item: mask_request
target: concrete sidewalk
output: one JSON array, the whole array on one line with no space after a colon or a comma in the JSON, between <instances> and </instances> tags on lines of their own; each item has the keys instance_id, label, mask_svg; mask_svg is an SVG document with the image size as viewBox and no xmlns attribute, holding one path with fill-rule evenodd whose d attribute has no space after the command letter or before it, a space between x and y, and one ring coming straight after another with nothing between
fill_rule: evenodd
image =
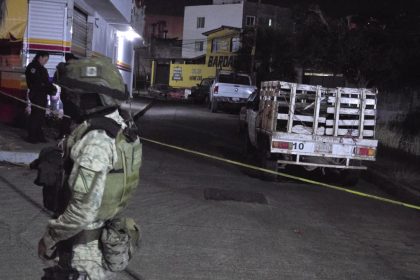
<instances>
[{"instance_id":1,"label":"concrete sidewalk","mask_svg":"<svg viewBox=\"0 0 420 280\"><path fill-rule=\"evenodd\" d=\"M51 139L46 139L50 142L39 144L32 144L25 141L26 130L17 128L0 123L0 162L3 162L15 164L28 164L37 158L39 153L42 148L55 145L57 140ZM132 101L131 106L132 114L135 120L136 119L144 114L152 105L152 101L144 98L137 98ZM130 109L130 103L123 103L121 107L124 111Z\"/></svg>"}]
</instances>

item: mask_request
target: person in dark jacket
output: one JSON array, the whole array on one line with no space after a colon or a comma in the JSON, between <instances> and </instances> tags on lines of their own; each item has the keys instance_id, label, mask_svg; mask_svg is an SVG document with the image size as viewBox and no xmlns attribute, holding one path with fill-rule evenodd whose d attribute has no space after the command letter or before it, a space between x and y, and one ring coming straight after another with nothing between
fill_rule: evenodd
<instances>
[{"instance_id":1,"label":"person in dark jacket","mask_svg":"<svg viewBox=\"0 0 420 280\"><path fill-rule=\"evenodd\" d=\"M56 87L49 81L49 77L47 69L43 66L49 61L49 54L46 52L38 52L31 63L28 64L25 72L26 80L29 91L29 97L31 104L40 106L45 108L48 102L47 95L55 95L56 91ZM31 108L31 113L29 118L28 131L28 142L32 143L43 142L47 142L42 130L42 126L45 120L45 111L37 107L33 106Z\"/></svg>"},{"instance_id":2,"label":"person in dark jacket","mask_svg":"<svg viewBox=\"0 0 420 280\"><path fill-rule=\"evenodd\" d=\"M66 53L65 56L65 63L62 62L57 65L57 69L54 75L53 81L54 83L58 83L60 79L60 77L64 74L66 66L74 61L78 60L78 57L71 53ZM72 119L64 117L61 121L60 124L58 140L70 134L71 130ZM71 114L70 110L72 109L67 107L69 106L63 106L63 111L65 115L71 115ZM65 99L65 96L61 97Z\"/></svg>"}]
</instances>

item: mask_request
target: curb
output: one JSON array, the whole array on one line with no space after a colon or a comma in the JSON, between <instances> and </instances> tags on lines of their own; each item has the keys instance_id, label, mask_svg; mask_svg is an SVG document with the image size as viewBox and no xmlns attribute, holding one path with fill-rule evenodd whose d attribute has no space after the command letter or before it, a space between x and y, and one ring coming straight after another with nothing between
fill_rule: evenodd
<instances>
[{"instance_id":1,"label":"curb","mask_svg":"<svg viewBox=\"0 0 420 280\"><path fill-rule=\"evenodd\" d=\"M0 151L0 162L3 162L15 164L21 164L28 165L33 161L38 158L39 153L37 152L22 152L4 151Z\"/></svg>"},{"instance_id":2,"label":"curb","mask_svg":"<svg viewBox=\"0 0 420 280\"><path fill-rule=\"evenodd\" d=\"M38 158L39 152L22 152L8 151L4 151L0 150L0 162L9 163L11 164L28 165L33 161ZM148 104L134 116L132 118L136 121L142 116L153 106L153 102L151 102Z\"/></svg>"},{"instance_id":3,"label":"curb","mask_svg":"<svg viewBox=\"0 0 420 280\"><path fill-rule=\"evenodd\" d=\"M391 179L385 176L378 171L371 168L368 168L362 175L365 180L375 185L381 189L388 194L398 198L405 202L420 205L420 193Z\"/></svg>"}]
</instances>

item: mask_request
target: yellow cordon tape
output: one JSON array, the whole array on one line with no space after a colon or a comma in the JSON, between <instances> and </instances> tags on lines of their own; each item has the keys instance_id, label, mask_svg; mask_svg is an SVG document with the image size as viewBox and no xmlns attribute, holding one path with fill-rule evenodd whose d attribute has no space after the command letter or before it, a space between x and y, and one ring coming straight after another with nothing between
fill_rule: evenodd
<instances>
[{"instance_id":1,"label":"yellow cordon tape","mask_svg":"<svg viewBox=\"0 0 420 280\"><path fill-rule=\"evenodd\" d=\"M296 176L259 167L220 157L203 153L172 145L164 143L154 140L142 137L140 137L141 140L162 146L180 151L199 156L215 160L234 165L267 173L280 176L302 182L320 186L331 189L348 193L359 196L376 200L396 205L402 206L413 209L420 210L420 206L407 203L378 196L349 189L320 182Z\"/></svg>"},{"instance_id":2,"label":"yellow cordon tape","mask_svg":"<svg viewBox=\"0 0 420 280\"><path fill-rule=\"evenodd\" d=\"M307 183L320 186L327 188L349 193L355 195L372 199L396 205L398 205L413 209L420 210L420 206L406 203L399 201L385 198L349 189L320 182L291 175L284 173L271 170L235 161L216 156L203 153L172 145L146 138L140 137L141 140L177 150L215 160L230 164L247 168L288 178ZM11 95L0 90L0 93L23 103L27 103L26 101ZM31 105L43 110L47 110L46 108L33 104ZM69 116L65 115L65 117L70 118Z\"/></svg>"}]
</instances>

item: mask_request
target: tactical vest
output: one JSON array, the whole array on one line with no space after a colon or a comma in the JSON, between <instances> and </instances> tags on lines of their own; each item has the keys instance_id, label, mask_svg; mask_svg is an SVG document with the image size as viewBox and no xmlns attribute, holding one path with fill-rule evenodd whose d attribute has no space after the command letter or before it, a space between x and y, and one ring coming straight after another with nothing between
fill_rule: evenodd
<instances>
[{"instance_id":1,"label":"tactical vest","mask_svg":"<svg viewBox=\"0 0 420 280\"><path fill-rule=\"evenodd\" d=\"M113 218L124 208L138 186L139 180L139 170L141 166L142 158L142 146L138 137L128 137L126 131L122 130L120 125L110 118L100 117L84 122L75 129L67 139L64 149L66 159L70 159L70 152L75 143L80 140L89 132L95 130L104 130L111 138L115 139L115 143L118 156L117 162L114 165L114 167L107 175L102 201L99 211L98 218L102 220L108 220Z\"/></svg>"}]
</instances>

